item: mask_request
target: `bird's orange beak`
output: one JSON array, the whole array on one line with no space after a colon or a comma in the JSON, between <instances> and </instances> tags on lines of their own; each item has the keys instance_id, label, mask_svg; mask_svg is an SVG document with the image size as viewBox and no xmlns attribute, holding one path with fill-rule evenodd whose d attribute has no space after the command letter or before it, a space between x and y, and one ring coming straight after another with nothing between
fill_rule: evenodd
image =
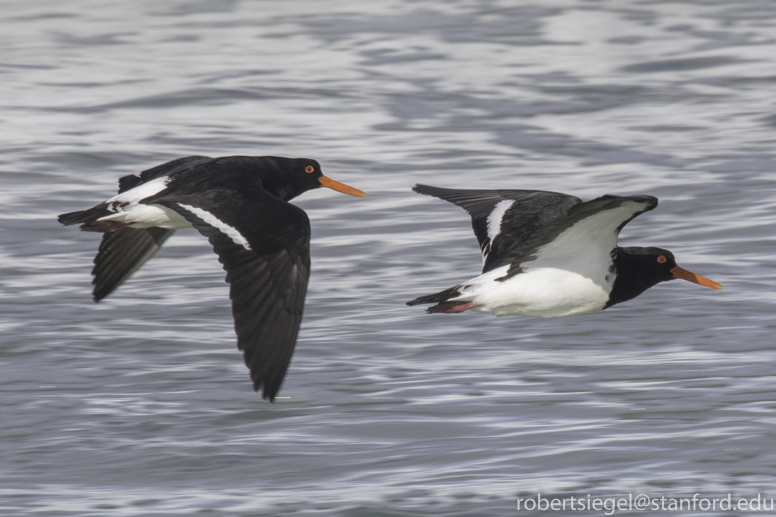
<instances>
[{"instance_id":1,"label":"bird's orange beak","mask_svg":"<svg viewBox=\"0 0 776 517\"><path fill-rule=\"evenodd\" d=\"M365 198L366 194L362 191L344 184L331 179L325 176L322 176L318 178L320 185L348 195Z\"/></svg>"},{"instance_id":2,"label":"bird's orange beak","mask_svg":"<svg viewBox=\"0 0 776 517\"><path fill-rule=\"evenodd\" d=\"M673 278L686 280L707 287L718 289L723 289L722 285L702 276L697 275L677 266L671 269L671 271Z\"/></svg>"}]
</instances>

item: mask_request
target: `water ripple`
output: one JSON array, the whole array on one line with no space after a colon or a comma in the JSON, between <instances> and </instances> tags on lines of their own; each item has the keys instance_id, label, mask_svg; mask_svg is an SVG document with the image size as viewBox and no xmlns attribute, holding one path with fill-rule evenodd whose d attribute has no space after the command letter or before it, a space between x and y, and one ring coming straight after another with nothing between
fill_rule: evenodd
<instances>
[{"instance_id":1,"label":"water ripple","mask_svg":"<svg viewBox=\"0 0 776 517\"><path fill-rule=\"evenodd\" d=\"M54 6L11 1L0 73L3 79L0 215L0 385L2 400L0 495L8 515L188 515L205 511L222 515L502 515L518 496L608 494L767 493L774 477L773 272L773 114L774 6L768 2L600 3L560 0L542 3L460 2L423 6L413 3L184 1L162 6L149 0L112 6L88 0ZM186 154L269 154L317 158L327 175L368 192L364 201L316 190L295 201L313 221L312 274L298 347L278 402L269 406L254 393L236 343L223 270L203 237L182 230L120 290L97 306L90 301L90 267L100 237L58 226L55 215L94 203L115 191L117 178ZM480 258L467 215L455 206L410 191L414 183L463 188L533 188L571 193L587 199L607 193L656 195L661 205L627 225L622 243L668 247L681 265L724 284L717 293L682 282L663 283L627 304L591 316L561 320L432 315L403 302L477 275Z\"/></svg>"}]
</instances>

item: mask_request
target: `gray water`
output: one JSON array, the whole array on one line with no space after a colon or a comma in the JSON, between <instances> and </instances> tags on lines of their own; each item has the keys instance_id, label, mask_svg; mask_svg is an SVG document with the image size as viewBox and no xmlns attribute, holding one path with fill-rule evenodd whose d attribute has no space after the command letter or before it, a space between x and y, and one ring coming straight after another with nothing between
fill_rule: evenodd
<instances>
[{"instance_id":1,"label":"gray water","mask_svg":"<svg viewBox=\"0 0 776 517\"><path fill-rule=\"evenodd\" d=\"M48 1L4 0L0 17L0 218L0 514L18 516L186 516L190 515L451 516L559 514L516 510L516 498L624 495L776 498L776 346L774 342L774 253L776 126L776 4L768 0L639 1L635 0L411 1ZM100 237L57 225L56 214L88 207L115 192L118 177L188 154L289 156L317 158L328 176L368 192L363 200L320 189L295 200L312 219L312 277L296 353L276 404L255 395L236 345L224 273L205 239L193 231L179 231L142 270L99 306L90 300L90 268ZM591 198L607 193L657 195L660 207L635 219L621 234L622 245L660 246L673 250L681 266L724 284L721 292L684 282L663 283L636 299L595 315L564 319L496 318L485 314L429 315L403 302L476 276L480 267L478 248L464 210L409 190L417 182L446 187L545 189ZM622 510L617 515L678 514ZM732 514L686 510L682 515Z\"/></svg>"}]
</instances>

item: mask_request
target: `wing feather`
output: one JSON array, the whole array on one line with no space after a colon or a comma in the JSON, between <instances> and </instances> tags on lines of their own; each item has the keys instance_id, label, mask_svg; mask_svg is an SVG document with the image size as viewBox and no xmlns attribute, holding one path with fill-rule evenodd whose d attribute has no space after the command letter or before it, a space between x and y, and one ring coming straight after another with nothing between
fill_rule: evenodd
<instances>
[{"instance_id":1,"label":"wing feather","mask_svg":"<svg viewBox=\"0 0 776 517\"><path fill-rule=\"evenodd\" d=\"M262 398L273 400L279 390L292 356L301 322L310 269L309 241L310 237L309 220L304 211L264 192L260 200L243 198L232 191L227 200L218 194L211 196L168 196L154 201L174 210L184 217L201 233L207 237L226 272L239 349L243 351L245 363L250 370L254 387L257 391L263 387ZM219 225L212 225L182 204L206 211L219 221ZM234 239L231 229L236 230L248 242L249 247Z\"/></svg>"},{"instance_id":2,"label":"wing feather","mask_svg":"<svg viewBox=\"0 0 776 517\"><path fill-rule=\"evenodd\" d=\"M655 208L658 202L657 198L650 196L616 196L606 195L601 197L573 206L563 218L557 219L533 233L521 250L514 258L506 275L499 280L504 280L522 272L529 268L548 267L575 270L586 276L601 277L601 264L607 265L603 273L605 277L612 262L612 254L616 247L619 233L625 225L638 215Z\"/></svg>"},{"instance_id":3,"label":"wing feather","mask_svg":"<svg viewBox=\"0 0 776 517\"><path fill-rule=\"evenodd\" d=\"M535 231L554 220L563 217L571 207L582 202L579 198L560 193L532 190L511 190L505 189L491 190L447 189L418 184L412 189L419 193L440 198L464 208L470 215L474 232L478 240L483 257L483 273L509 263L512 258L519 254L523 245Z\"/></svg>"},{"instance_id":4,"label":"wing feather","mask_svg":"<svg viewBox=\"0 0 776 517\"><path fill-rule=\"evenodd\" d=\"M104 234L97 254L94 259L93 278L93 298L96 303L107 296L126 280L148 260L154 256L166 240L172 235L175 231L159 228L153 228L137 229L126 227L117 231Z\"/></svg>"}]
</instances>

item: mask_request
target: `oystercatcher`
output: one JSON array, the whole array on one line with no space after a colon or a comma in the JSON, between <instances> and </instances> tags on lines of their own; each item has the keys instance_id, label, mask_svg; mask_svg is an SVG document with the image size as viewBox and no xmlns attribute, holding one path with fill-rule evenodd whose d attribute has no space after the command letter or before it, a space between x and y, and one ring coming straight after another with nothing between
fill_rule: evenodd
<instances>
[{"instance_id":1,"label":"oystercatcher","mask_svg":"<svg viewBox=\"0 0 776 517\"><path fill-rule=\"evenodd\" d=\"M723 288L720 284L680 268L669 250L651 247L617 247L618 234L627 223L640 214L657 207L658 199L651 196L604 196L585 202L576 197L560 193L531 190L483 190L449 189L416 184L414 192L440 198L464 208L472 217L472 225L483 255L483 268L480 276L435 294L420 297L406 303L410 305L433 303L428 313L458 313L470 310L501 316L563 317L593 313L634 298L660 282L678 278L716 289Z\"/></svg>"},{"instance_id":2,"label":"oystercatcher","mask_svg":"<svg viewBox=\"0 0 776 517\"><path fill-rule=\"evenodd\" d=\"M174 160L134 175L119 178L119 194L89 209L60 215L58 221L65 225L81 224L81 230L104 233L92 270L95 303L107 296L157 252L164 241L178 229L195 228L208 239L226 272L239 348L243 352L256 392L263 386L263 398L272 401L278 392L292 355L301 321L310 268L309 244L311 231L307 213L287 201L309 190L323 186L352 196L365 197L363 192L323 176L316 160L266 156L262 157L241 156L219 157L191 156Z\"/></svg>"}]
</instances>

